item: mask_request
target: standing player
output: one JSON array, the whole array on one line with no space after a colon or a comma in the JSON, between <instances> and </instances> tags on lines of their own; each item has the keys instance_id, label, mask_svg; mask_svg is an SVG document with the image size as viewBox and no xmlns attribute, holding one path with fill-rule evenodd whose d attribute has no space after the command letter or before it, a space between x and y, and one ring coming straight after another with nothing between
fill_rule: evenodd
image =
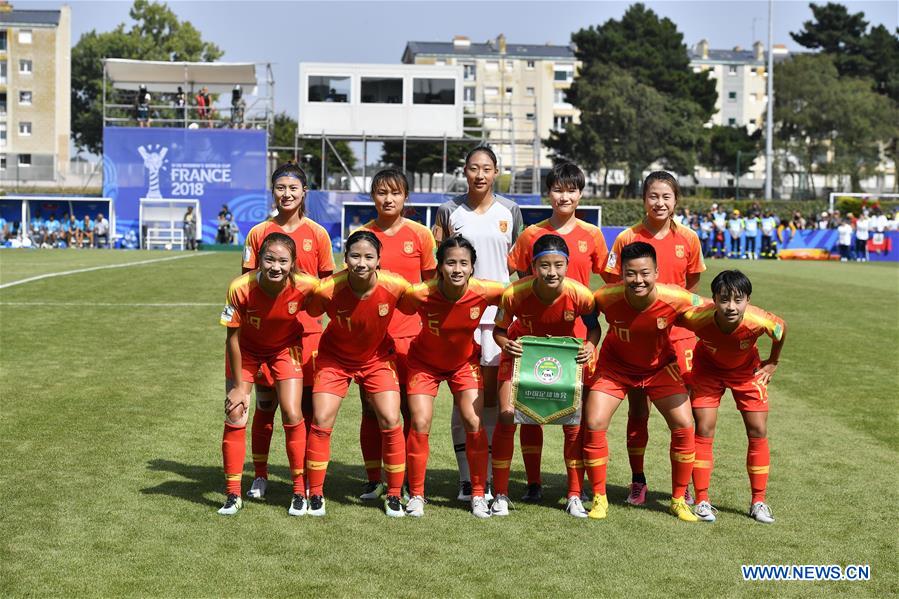
<instances>
[{"instance_id":1,"label":"standing player","mask_svg":"<svg viewBox=\"0 0 899 599\"><path fill-rule=\"evenodd\" d=\"M493 184L497 175L497 157L488 146L477 146L466 155L464 171L468 186L467 192L441 205L437 212L434 233L437 243L455 234L462 234L471 242L479 257L474 272L474 278L508 284L510 280L507 257L522 228L521 210L514 201L493 193ZM490 440L496 424L497 388L497 372L501 353L492 336L496 308L486 307L481 316L481 324L475 332L475 342L481 346L481 362L484 385L484 404L483 423ZM455 406L452 415L452 434L460 478L459 501L469 501L471 497L471 484L465 449L465 429Z\"/></svg>"},{"instance_id":2,"label":"standing player","mask_svg":"<svg viewBox=\"0 0 899 599\"><path fill-rule=\"evenodd\" d=\"M645 216L642 222L621 232L615 240L602 276L607 283L619 282L622 277L620 258L623 247L635 241L645 242L654 247L658 269L657 282L677 286L690 291L696 290L702 272L706 270L698 237L690 228L675 224L672 217L680 196L679 186L674 176L662 171L656 171L647 176L643 184L643 195ZM645 502L648 489L644 472L644 456L649 436L648 428L649 406L645 393L639 388L635 388L628 395L627 445L632 476L632 481L627 502L632 505L641 505ZM688 377L692 366L693 349L696 343L695 334L685 329L675 326L671 331L670 341L675 353L681 376ZM687 502L693 502L687 491Z\"/></svg>"},{"instance_id":3,"label":"standing player","mask_svg":"<svg viewBox=\"0 0 899 599\"><path fill-rule=\"evenodd\" d=\"M544 235L555 234L563 238L571 252L566 276L589 288L591 273L601 273L609 254L601 229L576 217L576 211L585 183L585 176L581 169L572 162L562 162L555 165L547 176L546 185L553 212L550 218L526 228L516 242L508 259L509 269L518 271L520 278L530 274L534 243ZM520 442L528 483L527 492L521 499L526 502L536 502L542 500L541 463L543 443L543 429L540 425L522 424L520 430ZM579 319L575 324L574 336L585 340L587 328Z\"/></svg>"},{"instance_id":4,"label":"standing player","mask_svg":"<svg viewBox=\"0 0 899 599\"><path fill-rule=\"evenodd\" d=\"M713 441L720 401L726 389L730 388L744 422L748 438L748 446L746 463L752 492L749 515L759 522L770 523L775 522L765 499L770 460L767 436L767 419L768 409L767 386L776 369L785 339L786 325L779 317L750 305L752 286L750 280L738 270L726 270L716 275L711 284L713 301L683 315L677 320L699 336L691 382L693 412L696 422L696 457L693 474L697 505L694 512L702 521L715 522L715 511L709 501L708 492L713 465ZM760 360L756 342L761 335L768 335L773 341L769 357L764 362Z\"/></svg>"},{"instance_id":5,"label":"standing player","mask_svg":"<svg viewBox=\"0 0 899 599\"><path fill-rule=\"evenodd\" d=\"M481 423L483 407L483 385L480 373L479 356L472 336L480 322L480 316L487 307L497 305L505 289L500 283L471 279L478 255L469 241L460 235L443 240L437 251L438 273L436 278L416 285L405 292L398 305L398 309L408 314L419 314L427 325L412 342L408 356L408 402L412 428L407 435L407 462L410 497L406 510L408 515L421 517L424 510L424 486L429 449L429 434L433 413L433 402L441 381L447 381L466 432L466 453L471 472L472 494L471 505L473 516L487 518L490 514L485 494L489 441Z\"/></svg>"},{"instance_id":6,"label":"standing player","mask_svg":"<svg viewBox=\"0 0 899 599\"><path fill-rule=\"evenodd\" d=\"M372 231L383 245L380 267L402 277L413 284L432 279L436 270L434 237L428 228L403 216L405 202L408 198L408 182L404 174L398 169L385 169L375 174L371 184L371 195L377 211L377 218L365 224L361 229ZM368 479L360 496L363 500L376 499L384 493L384 486L381 479L381 436L377 419L372 408L363 396L363 407L359 435L362 452ZM417 313L405 314L397 310L393 314L388 331L388 336L394 343L404 417L404 436L408 435L408 420L406 416L406 362L410 344L421 329L421 320Z\"/></svg>"},{"instance_id":7,"label":"standing player","mask_svg":"<svg viewBox=\"0 0 899 599\"><path fill-rule=\"evenodd\" d=\"M306 173L294 163L285 163L276 169L271 177L272 195L277 207L277 213L271 218L254 226L246 237L242 266L244 273L258 267L261 243L269 234L276 232L288 235L297 246L296 265L299 271L318 278L326 278L334 269L330 239L324 228L305 216ZM255 474L255 478L247 495L256 499L264 497L267 488L269 448L273 431L273 420L278 405L273 392L270 375L264 366L257 379L256 392L257 399L252 424L251 445ZM317 351L322 329L321 319L311 317L303 310L299 316L303 328L302 349L304 390L302 404L306 426L311 426L311 391L314 357Z\"/></svg>"},{"instance_id":8,"label":"standing player","mask_svg":"<svg viewBox=\"0 0 899 599\"><path fill-rule=\"evenodd\" d=\"M602 312L609 326L609 332L602 344L585 407L584 462L594 493L593 504L589 514L590 518L603 519L607 516L606 471L609 453L606 435L611 419L624 397L636 389L651 401L663 416L671 431L670 454L672 473L672 495L670 511L681 520L691 522L699 521L685 503L684 495L692 473L695 448L693 424L688 395L669 342L670 330L678 315L701 303L699 297L677 286L656 284L659 274L655 250L651 244L637 241L623 247L620 253L623 282L606 285L595 293L597 311Z\"/></svg>"},{"instance_id":9,"label":"standing player","mask_svg":"<svg viewBox=\"0 0 899 599\"><path fill-rule=\"evenodd\" d=\"M289 510L289 515L300 516L307 512L304 479L304 458L306 435L301 408L302 378L302 349L297 343L302 332L302 325L298 318L300 311L317 284L317 279L299 273L296 268L296 248L292 239L284 234L274 233L267 236L260 247L260 267L236 278L229 287L227 303L221 317L221 324L227 327L226 352L231 378L225 402L225 419L222 449L227 491L226 501L218 513L231 516L241 509L241 477L246 449L245 432L249 408L249 397L255 375L264 363L273 376L277 400L281 408L287 451L293 482L293 496Z\"/></svg>"},{"instance_id":10,"label":"standing player","mask_svg":"<svg viewBox=\"0 0 899 599\"><path fill-rule=\"evenodd\" d=\"M540 237L534 245L531 269L535 274L523 278L510 285L503 294L495 322L494 337L502 352L498 376L500 413L493 439L493 468L495 496L491 505L491 515L506 516L509 509L508 488L514 445L515 424L511 382L515 358L522 355L522 347L517 338L525 335L573 337L577 319L594 312L595 303L590 290L572 279L566 278L569 260L569 247L559 235L550 234ZM575 517L587 517L580 498L583 475L582 456L582 439L579 426L564 426L564 457L568 474L567 513ZM595 327L589 333L577 356L577 363L586 363L593 354L600 330Z\"/></svg>"},{"instance_id":11,"label":"standing player","mask_svg":"<svg viewBox=\"0 0 899 599\"><path fill-rule=\"evenodd\" d=\"M321 281L307 305L307 312L314 317L327 312L330 320L322 336L318 355L315 360L315 377L313 389L313 421L307 441L306 461L310 491L309 515L325 516L323 485L330 456L330 438L340 405L347 392L351 379L355 381L367 395L375 411L380 428L387 486L385 510L388 516L401 517L405 514L399 498L405 470L405 446L400 419L400 394L392 345L386 334L397 301L409 286L404 279L386 271L378 271L381 245L376 236L369 231L359 230L349 236L345 245L345 259L347 268Z\"/></svg>"}]
</instances>

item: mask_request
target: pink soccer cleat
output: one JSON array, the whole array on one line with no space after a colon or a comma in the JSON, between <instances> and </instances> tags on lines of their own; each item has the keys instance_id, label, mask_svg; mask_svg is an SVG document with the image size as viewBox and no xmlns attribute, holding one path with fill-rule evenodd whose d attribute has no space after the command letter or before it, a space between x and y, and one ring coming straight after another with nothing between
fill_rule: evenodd
<instances>
[{"instance_id":1,"label":"pink soccer cleat","mask_svg":"<svg viewBox=\"0 0 899 599\"><path fill-rule=\"evenodd\" d=\"M645 483L631 483L629 495L626 500L628 504L637 506L645 504L648 488Z\"/></svg>"}]
</instances>

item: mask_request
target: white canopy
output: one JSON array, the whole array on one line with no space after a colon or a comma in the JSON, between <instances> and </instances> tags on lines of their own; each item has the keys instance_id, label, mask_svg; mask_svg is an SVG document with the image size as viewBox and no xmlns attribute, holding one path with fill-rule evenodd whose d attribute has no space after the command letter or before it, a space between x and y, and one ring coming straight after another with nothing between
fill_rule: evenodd
<instances>
[{"instance_id":1,"label":"white canopy","mask_svg":"<svg viewBox=\"0 0 899 599\"><path fill-rule=\"evenodd\" d=\"M188 62L146 61L127 59L109 58L104 60L104 66L107 78L116 89L137 90L140 85L146 85L149 91L162 92L172 92L180 85L185 92L196 91L205 86L213 93L227 93L237 84L241 85L247 93L255 93L254 89L257 85L256 68L255 63Z\"/></svg>"}]
</instances>

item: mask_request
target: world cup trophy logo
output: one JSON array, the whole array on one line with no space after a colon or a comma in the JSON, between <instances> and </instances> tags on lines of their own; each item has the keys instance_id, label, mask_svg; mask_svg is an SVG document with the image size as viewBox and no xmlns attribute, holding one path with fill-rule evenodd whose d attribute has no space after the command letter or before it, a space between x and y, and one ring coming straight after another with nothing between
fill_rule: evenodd
<instances>
[{"instance_id":1,"label":"world cup trophy logo","mask_svg":"<svg viewBox=\"0 0 899 599\"><path fill-rule=\"evenodd\" d=\"M149 186L146 194L146 198L163 198L159 186L159 171L163 168L164 162L168 149L157 144L155 148L151 146L139 146L138 151L144 162L144 167L149 171Z\"/></svg>"}]
</instances>

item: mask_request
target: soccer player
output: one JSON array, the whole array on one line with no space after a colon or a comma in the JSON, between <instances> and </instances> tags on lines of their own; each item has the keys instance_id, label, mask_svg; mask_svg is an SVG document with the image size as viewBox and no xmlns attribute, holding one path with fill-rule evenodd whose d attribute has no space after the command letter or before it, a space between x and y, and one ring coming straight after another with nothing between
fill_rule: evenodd
<instances>
[{"instance_id":1,"label":"soccer player","mask_svg":"<svg viewBox=\"0 0 899 599\"><path fill-rule=\"evenodd\" d=\"M330 456L330 438L340 405L347 392L351 379L355 381L367 395L375 411L380 428L387 489L385 512L390 517L403 517L405 513L399 497L405 470L405 442L400 421L400 391L392 343L386 335L397 301L410 285L398 275L378 270L382 244L371 231L357 230L347 240L345 246L345 260L347 268L321 281L306 306L310 316L319 316L327 311L330 320L322 336L315 362L315 376L313 388L313 421L307 441L306 461L310 491L309 515L325 516L323 485Z\"/></svg>"},{"instance_id":2,"label":"soccer player","mask_svg":"<svg viewBox=\"0 0 899 599\"><path fill-rule=\"evenodd\" d=\"M407 386L411 428L407 436L407 463L410 498L405 509L408 515L421 517L424 510L424 486L429 449L429 434L433 413L433 404L440 382L447 381L466 432L466 454L471 473L472 494L471 507L474 516L485 519L491 515L485 496L489 441L481 423L483 407L483 389L478 352L472 335L480 323L480 316L487 307L497 305L504 291L503 284L471 278L478 257L470 241L461 236L453 236L443 241L437 251L437 278L416 285L406 291L398 304L398 309L408 314L419 314L426 324L412 342L409 350Z\"/></svg>"},{"instance_id":3,"label":"soccer player","mask_svg":"<svg viewBox=\"0 0 899 599\"><path fill-rule=\"evenodd\" d=\"M335 267L332 255L330 238L324 228L305 216L306 173L294 163L285 163L278 167L271 176L272 194L278 210L273 217L254 226L246 236L242 265L244 273L258 267L262 241L270 234L276 232L288 235L297 246L296 265L299 271L320 279L330 276ZM252 419L251 440L255 476L247 497L259 499L265 496L268 480L268 459L275 413L278 405L274 393L270 374L264 366L256 380L256 408ZM322 331L321 319L309 316L304 310L298 315L303 326L301 345L303 351L304 385L302 406L306 427L311 425L311 403L314 361Z\"/></svg>"},{"instance_id":4,"label":"soccer player","mask_svg":"<svg viewBox=\"0 0 899 599\"><path fill-rule=\"evenodd\" d=\"M713 302L694 309L679 317L678 321L699 336L691 382L692 408L696 423L696 458L693 475L697 503L694 512L702 521L715 522L715 509L710 504L708 492L713 465L713 441L720 401L726 389L730 389L744 422L748 438L747 467L751 490L749 516L760 522L771 523L775 521L765 499L770 460L767 436L768 397L767 386L776 370L786 334L786 325L780 318L750 304L752 285L749 279L738 270L726 270L718 274L712 281ZM769 357L762 362L755 342L764 334L773 339Z\"/></svg>"},{"instance_id":5,"label":"soccer player","mask_svg":"<svg viewBox=\"0 0 899 599\"><path fill-rule=\"evenodd\" d=\"M302 324L298 317L306 300L312 293L318 280L296 271L296 248L292 238L280 233L272 233L266 237L260 248L259 268L238 277L230 284L227 303L221 315L221 324L227 327L226 353L231 379L225 402L225 418L222 449L227 492L225 503L218 513L231 516L241 509L241 477L246 449L245 432L253 380L261 365L266 364L274 380L277 400L281 408L287 451L293 482L293 495L288 514L301 517L307 510L304 479L304 457L306 434L301 408L302 376L302 349L297 344L302 332Z\"/></svg>"},{"instance_id":6,"label":"soccer player","mask_svg":"<svg viewBox=\"0 0 899 599\"><path fill-rule=\"evenodd\" d=\"M502 351L498 375L499 383L499 420L494 434L492 464L495 496L491 504L491 515L507 517L509 510L508 488L515 433L512 380L515 358L522 356L522 345L517 339L522 336L574 336L575 324L579 317L593 313L595 305L590 289L566 276L570 251L564 239L556 234L548 234L539 238L534 245L531 269L534 274L520 279L508 287L503 294L495 322L494 339ZM568 487L566 512L575 517L587 517L580 498L583 475L582 456L582 437L579 426L564 426L564 456L568 473ZM584 365L593 354L600 331L596 326L589 333L577 356L577 362Z\"/></svg>"},{"instance_id":7,"label":"soccer player","mask_svg":"<svg viewBox=\"0 0 899 599\"><path fill-rule=\"evenodd\" d=\"M405 202L408 198L409 188L405 175L399 169L386 169L380 171L372 178L371 195L377 211L377 217L360 228L375 233L382 245L381 268L401 276L412 284L433 279L436 267L434 253L436 244L433 236L428 228L403 216ZM381 474L381 435L377 419L369 403L363 396L359 436L367 477L360 498L364 500L376 499L382 495L385 489ZM401 403L404 413L404 436L408 435L409 427L406 406L406 362L410 344L421 329L421 319L417 313L407 314L395 310L388 328L388 337L393 341L401 394Z\"/></svg>"},{"instance_id":8,"label":"soccer player","mask_svg":"<svg viewBox=\"0 0 899 599\"><path fill-rule=\"evenodd\" d=\"M510 270L516 270L521 278L530 274L534 242L546 234L556 234L563 238L571 252L566 276L589 288L591 273L601 273L608 255L607 245L600 229L576 217L576 212L586 180L583 171L573 162L560 162L554 166L547 176L546 186L553 212L550 218L526 228L516 241L508 260ZM519 437L528 483L527 490L522 500L526 502L539 502L542 498L541 463L543 443L543 429L540 425L521 424ZM574 336L585 340L587 328L579 318L575 323Z\"/></svg>"},{"instance_id":9,"label":"soccer player","mask_svg":"<svg viewBox=\"0 0 899 599\"><path fill-rule=\"evenodd\" d=\"M643 195L645 215L643 221L621 232L615 240L604 270L603 278L608 283L619 282L622 278L620 259L623 247L635 241L648 243L654 247L658 269L657 283L677 285L689 291L696 290L702 272L706 270L698 237L690 228L676 224L672 217L680 196L679 184L672 175L662 171L656 171L647 176L643 184ZM628 395L627 446L632 477L627 503L640 506L645 503L648 489L644 472L644 456L649 436L648 428L649 404L641 388L635 387ZM687 378L692 366L692 360L696 339L694 333L679 327L673 327L670 339L681 375ZM693 502L687 490L687 503Z\"/></svg>"},{"instance_id":10,"label":"soccer player","mask_svg":"<svg viewBox=\"0 0 899 599\"><path fill-rule=\"evenodd\" d=\"M440 205L435 218L434 235L438 243L454 234L462 234L472 243L479 257L473 273L476 279L494 281L507 285L510 280L507 257L522 228L522 219L519 207L515 202L493 192L493 185L498 172L496 155L488 146L478 146L469 152L465 160L464 172L468 186L468 192ZM492 336L496 311L495 307L486 307L481 316L481 324L475 332L475 342L481 346L481 362L484 385L484 400L483 424L491 440L496 423L497 411L497 373L500 357L500 351ZM452 417L452 435L460 477L459 501L471 500L471 484L465 449L466 432L458 411L454 406ZM487 498L491 495L488 480Z\"/></svg>"},{"instance_id":11,"label":"soccer player","mask_svg":"<svg viewBox=\"0 0 899 599\"><path fill-rule=\"evenodd\" d=\"M595 293L597 311L603 313L609 326L609 332L602 344L597 363L589 380L590 391L585 405L584 462L595 495L589 517L603 520L607 516L606 471L609 453L606 435L611 419L624 397L635 389L641 391L662 414L671 431L670 454L672 470L672 495L670 511L681 520L691 522L699 521L685 502L684 496L692 472L695 448L693 422L688 395L669 341L670 331L678 315L701 303L699 297L675 285L656 284L659 274L655 249L648 243L637 241L622 247L620 255L623 282L605 285Z\"/></svg>"}]
</instances>

